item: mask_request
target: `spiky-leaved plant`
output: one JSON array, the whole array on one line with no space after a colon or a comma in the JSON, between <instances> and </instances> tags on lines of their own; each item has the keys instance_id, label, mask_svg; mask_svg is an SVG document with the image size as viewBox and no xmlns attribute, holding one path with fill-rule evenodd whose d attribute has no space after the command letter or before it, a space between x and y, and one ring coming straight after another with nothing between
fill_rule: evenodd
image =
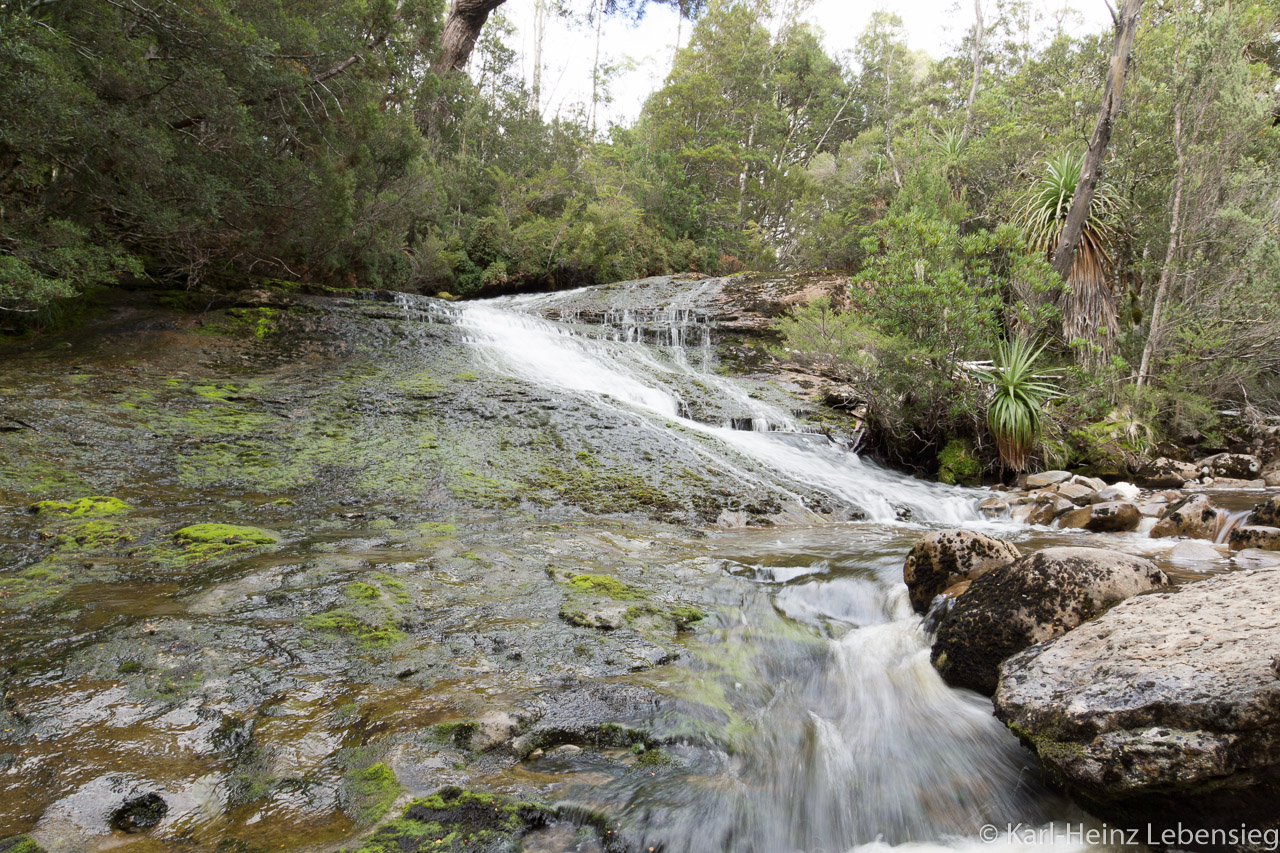
<instances>
[{"instance_id":1,"label":"spiky-leaved plant","mask_svg":"<svg viewBox=\"0 0 1280 853\"><path fill-rule=\"evenodd\" d=\"M978 372L981 377L995 386L987 411L988 427L994 437L1003 464L1014 471L1025 471L1041 430L1043 404L1060 393L1051 381L1056 374L1039 369L1038 360L1043 350L1020 338L1014 338L997 344L993 368Z\"/></svg>"},{"instance_id":2,"label":"spiky-leaved plant","mask_svg":"<svg viewBox=\"0 0 1280 853\"><path fill-rule=\"evenodd\" d=\"M1067 281L1068 289L1060 305L1066 342L1083 338L1095 346L1097 352L1086 355L1085 362L1098 363L1111 353L1119 328L1115 294L1107 280L1110 262L1107 246L1115 235L1114 222L1123 202L1110 185L1099 183L1096 189ZM1051 257L1056 247L1081 175L1083 158L1065 153L1047 163L1046 174L1036 182L1027 196L1020 214L1022 230L1031 249L1047 258Z\"/></svg>"}]
</instances>

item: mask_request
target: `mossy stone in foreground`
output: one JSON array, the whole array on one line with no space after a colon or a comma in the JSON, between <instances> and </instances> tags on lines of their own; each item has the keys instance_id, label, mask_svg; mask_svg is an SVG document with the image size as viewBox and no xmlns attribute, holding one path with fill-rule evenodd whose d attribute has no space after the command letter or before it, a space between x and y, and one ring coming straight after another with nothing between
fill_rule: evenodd
<instances>
[{"instance_id":1,"label":"mossy stone in foreground","mask_svg":"<svg viewBox=\"0 0 1280 853\"><path fill-rule=\"evenodd\" d=\"M453 853L494 853L514 849L519 838L530 830L547 825L555 816L553 811L540 804L518 801L503 796L466 790L451 786L411 804L402 817L382 827L353 853L415 853L444 850Z\"/></svg>"},{"instance_id":2,"label":"mossy stone in foreground","mask_svg":"<svg viewBox=\"0 0 1280 853\"><path fill-rule=\"evenodd\" d=\"M212 523L199 523L179 529L175 534L177 539L200 544L217 543L229 545L253 544L257 545L271 544L277 541L275 535L265 530L253 527Z\"/></svg>"},{"instance_id":3,"label":"mossy stone in foreground","mask_svg":"<svg viewBox=\"0 0 1280 853\"><path fill-rule=\"evenodd\" d=\"M25 835L18 835L6 839L0 840L0 853L46 853L45 849Z\"/></svg>"},{"instance_id":4,"label":"mossy stone in foreground","mask_svg":"<svg viewBox=\"0 0 1280 853\"><path fill-rule=\"evenodd\" d=\"M97 516L123 513L129 511L129 505L117 498L105 496L92 496L71 500L43 500L30 505L30 511L37 514L52 514L74 516Z\"/></svg>"}]
</instances>

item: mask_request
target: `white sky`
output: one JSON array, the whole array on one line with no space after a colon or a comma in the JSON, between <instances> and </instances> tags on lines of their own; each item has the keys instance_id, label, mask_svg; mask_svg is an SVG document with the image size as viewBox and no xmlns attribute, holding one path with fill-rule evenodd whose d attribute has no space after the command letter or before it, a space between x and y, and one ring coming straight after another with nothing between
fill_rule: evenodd
<instances>
[{"instance_id":1,"label":"white sky","mask_svg":"<svg viewBox=\"0 0 1280 853\"><path fill-rule=\"evenodd\" d=\"M605 19L601 43L601 62L626 63L632 68L612 79L613 104L602 106L599 124L602 130L611 122L629 122L637 116L646 96L660 85L670 68L678 32L682 43L687 43L692 25L687 21L680 25L676 13L668 7L654 5L635 27L619 17ZM908 0L898 3L851 0L817 0L803 17L823 29L827 50L835 56L852 49L874 10L894 11L903 18L909 46L939 58L960 42L973 23L973 0ZM594 28L581 20L590 0L567 0L578 13L578 22L552 19L544 45L543 104L545 117L571 110L574 104L589 104L591 96L591 72L595 43ZM498 10L517 26L519 44L514 45L522 54L526 81L531 77L532 38L534 0L509 0ZM1104 0L1065 0L1078 14L1067 20L1065 31L1074 35L1102 31L1110 26L1110 16ZM1065 6L1063 0L1031 0L1043 27L1051 26L1055 14ZM995 13L995 0L983 0L984 16L989 24Z\"/></svg>"}]
</instances>

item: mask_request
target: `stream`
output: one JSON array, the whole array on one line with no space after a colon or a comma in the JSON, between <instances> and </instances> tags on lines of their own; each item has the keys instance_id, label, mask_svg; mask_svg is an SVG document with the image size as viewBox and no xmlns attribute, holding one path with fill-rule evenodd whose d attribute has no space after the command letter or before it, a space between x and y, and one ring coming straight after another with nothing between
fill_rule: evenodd
<instances>
[{"instance_id":1,"label":"stream","mask_svg":"<svg viewBox=\"0 0 1280 853\"><path fill-rule=\"evenodd\" d=\"M524 834L516 849L548 851L643 850L763 853L909 849L1074 851L1094 848L1072 834L1091 819L1045 787L1032 757L992 715L990 700L945 686L929 663L929 638L901 583L904 554L925 531L956 526L986 530L1029 550L1053 544L1096 544L1144 554L1185 580L1232 568L1229 556L1188 566L1170 560L1172 542L1026 527L977 514L986 491L930 484L875 466L819 430L793 398L769 383L720 372L713 317L699 306L697 286L655 308L644 282L627 291L597 289L454 304L404 296L391 303L311 300L287 312L249 314L268 334L239 334L237 308L197 322L149 304L76 334L10 350L0 372L0 397L35 430L0 432L4 699L0 718L0 838L25 832L48 850L356 850L378 822L445 784L557 804L559 818ZM271 536L193 557L174 529L204 521L253 525ZM129 512L96 522L28 512L32 500L111 493ZM109 825L120 804L150 791L164 798L168 813L142 833ZM490 739L482 722L495 711L513 721ZM583 814L602 815L612 830L587 833Z\"/></svg>"}]
</instances>

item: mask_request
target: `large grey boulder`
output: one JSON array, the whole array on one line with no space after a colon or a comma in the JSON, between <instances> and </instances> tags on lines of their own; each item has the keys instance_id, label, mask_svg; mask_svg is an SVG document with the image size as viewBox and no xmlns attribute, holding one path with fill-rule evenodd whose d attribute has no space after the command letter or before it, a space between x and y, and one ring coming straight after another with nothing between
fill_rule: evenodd
<instances>
[{"instance_id":1,"label":"large grey boulder","mask_svg":"<svg viewBox=\"0 0 1280 853\"><path fill-rule=\"evenodd\" d=\"M1150 532L1151 538L1158 538L1178 536L1194 538L1214 539L1221 523L1220 510L1212 504L1207 496L1198 493L1187 497L1170 505Z\"/></svg>"},{"instance_id":2,"label":"large grey boulder","mask_svg":"<svg viewBox=\"0 0 1280 853\"><path fill-rule=\"evenodd\" d=\"M1178 825L1191 828L1280 827L1280 568L1233 572L1183 586L1176 591L1132 598L1070 633L1022 652L1003 663L995 703L996 713L1037 755L1048 772L1093 814L1114 825L1138 826L1161 833ZM1228 843L1215 849L1263 849L1257 845ZM1202 849L1209 845L1172 844L1163 846Z\"/></svg>"},{"instance_id":3,"label":"large grey boulder","mask_svg":"<svg viewBox=\"0 0 1280 853\"><path fill-rule=\"evenodd\" d=\"M930 658L947 683L991 695L996 689L998 666L1003 660L1033 645L1061 635L1133 595L1170 586L1169 578L1150 561L1117 552L1092 548L1062 547L1045 549L1002 568L992 570L973 581L940 622Z\"/></svg>"},{"instance_id":4,"label":"large grey boulder","mask_svg":"<svg viewBox=\"0 0 1280 853\"><path fill-rule=\"evenodd\" d=\"M964 581L970 581L995 568L1010 564L1021 556L1020 551L1011 544L984 534L967 530L948 530L928 534L917 542L909 553L904 566L904 581L908 587L910 603L917 613L925 613L936 596L948 588Z\"/></svg>"}]
</instances>

